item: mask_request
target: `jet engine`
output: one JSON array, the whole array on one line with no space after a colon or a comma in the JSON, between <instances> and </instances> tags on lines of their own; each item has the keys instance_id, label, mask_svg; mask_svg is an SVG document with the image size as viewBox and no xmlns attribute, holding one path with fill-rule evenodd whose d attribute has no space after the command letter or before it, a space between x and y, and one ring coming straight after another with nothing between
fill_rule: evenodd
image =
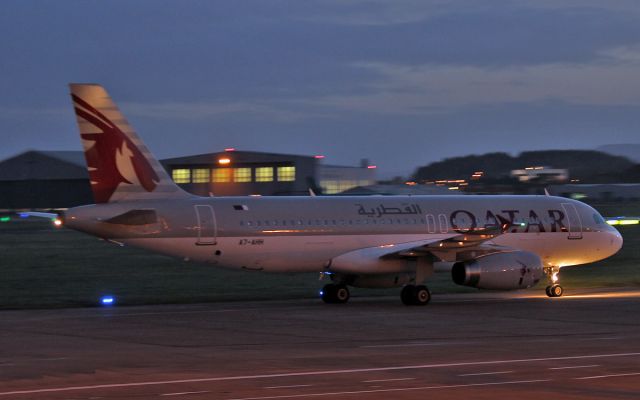
<instances>
[{"instance_id":1,"label":"jet engine","mask_svg":"<svg viewBox=\"0 0 640 400\"><path fill-rule=\"evenodd\" d=\"M543 275L543 264L539 256L527 251L512 251L514 252L493 253L470 260L455 263L452 268L452 277L455 284L485 289L508 290L529 288L537 284Z\"/></svg>"}]
</instances>

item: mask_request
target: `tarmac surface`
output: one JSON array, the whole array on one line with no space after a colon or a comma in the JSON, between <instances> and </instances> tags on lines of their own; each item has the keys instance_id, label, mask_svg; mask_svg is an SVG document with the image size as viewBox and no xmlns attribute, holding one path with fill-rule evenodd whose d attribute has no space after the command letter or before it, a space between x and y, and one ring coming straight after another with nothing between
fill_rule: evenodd
<instances>
[{"instance_id":1,"label":"tarmac surface","mask_svg":"<svg viewBox=\"0 0 640 400\"><path fill-rule=\"evenodd\" d=\"M13 311L0 312L0 399L338 399L549 399L640 399L640 289L570 290L563 298L548 298L539 290L505 293L482 293L435 296L427 307L404 307L396 297L354 298L346 305L326 305L317 300L303 300L83 309Z\"/></svg>"}]
</instances>

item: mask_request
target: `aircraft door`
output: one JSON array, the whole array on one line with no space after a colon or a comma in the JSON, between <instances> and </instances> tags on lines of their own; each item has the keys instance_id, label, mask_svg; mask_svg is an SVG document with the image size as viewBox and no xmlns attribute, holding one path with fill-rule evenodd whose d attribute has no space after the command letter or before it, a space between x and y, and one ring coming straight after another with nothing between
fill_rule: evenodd
<instances>
[{"instance_id":1,"label":"aircraft door","mask_svg":"<svg viewBox=\"0 0 640 400\"><path fill-rule=\"evenodd\" d=\"M215 215L212 207L208 205L194 205L195 209L198 227L197 226L198 234L196 245L215 245L217 242L217 227Z\"/></svg>"},{"instance_id":2,"label":"aircraft door","mask_svg":"<svg viewBox=\"0 0 640 400\"><path fill-rule=\"evenodd\" d=\"M436 223L435 218L432 214L428 214L426 218L427 224L427 230L429 234L435 234L436 232Z\"/></svg>"},{"instance_id":3,"label":"aircraft door","mask_svg":"<svg viewBox=\"0 0 640 400\"><path fill-rule=\"evenodd\" d=\"M568 203L562 203L561 205L564 211L567 218L569 235L568 234L568 239L582 239L582 223L579 215L576 208L574 204Z\"/></svg>"},{"instance_id":4,"label":"aircraft door","mask_svg":"<svg viewBox=\"0 0 640 400\"><path fill-rule=\"evenodd\" d=\"M448 223L447 218L445 214L439 214L438 218L440 230L440 233L448 233L449 226Z\"/></svg>"}]
</instances>

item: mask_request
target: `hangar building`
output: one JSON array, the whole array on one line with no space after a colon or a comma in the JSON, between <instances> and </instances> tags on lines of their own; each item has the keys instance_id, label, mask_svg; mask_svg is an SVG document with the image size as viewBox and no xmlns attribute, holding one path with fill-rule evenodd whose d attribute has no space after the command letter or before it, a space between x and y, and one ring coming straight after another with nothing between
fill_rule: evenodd
<instances>
[{"instance_id":1,"label":"hangar building","mask_svg":"<svg viewBox=\"0 0 640 400\"><path fill-rule=\"evenodd\" d=\"M369 185L375 183L375 169L368 165L362 165L358 167L326 166L320 163L322 156L308 156L229 150L222 152L167 159L160 161L175 182L189 192L203 196L213 195L218 196L251 195L308 195L310 188L319 193L332 194L361 185Z\"/></svg>"},{"instance_id":2,"label":"hangar building","mask_svg":"<svg viewBox=\"0 0 640 400\"><path fill-rule=\"evenodd\" d=\"M78 151L28 151L0 162L0 209L40 209L63 208L93 203L93 199L89 184L88 173L86 169L83 153Z\"/></svg>"},{"instance_id":3,"label":"hangar building","mask_svg":"<svg viewBox=\"0 0 640 400\"><path fill-rule=\"evenodd\" d=\"M187 191L201 196L286 195L308 195L310 188L319 194L334 194L358 186L363 186L375 183L375 169L368 165L356 167L326 166L321 163L322 156L308 156L242 151L228 151L166 159L160 161L176 183ZM0 162L0 209L41 209L64 208L93 203L83 152L79 151L28 151Z\"/></svg>"}]
</instances>

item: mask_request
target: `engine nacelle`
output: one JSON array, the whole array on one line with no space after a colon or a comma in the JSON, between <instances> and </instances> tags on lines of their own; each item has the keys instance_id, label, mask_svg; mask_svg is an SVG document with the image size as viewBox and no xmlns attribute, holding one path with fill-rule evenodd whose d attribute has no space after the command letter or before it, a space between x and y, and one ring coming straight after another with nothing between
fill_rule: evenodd
<instances>
[{"instance_id":1,"label":"engine nacelle","mask_svg":"<svg viewBox=\"0 0 640 400\"><path fill-rule=\"evenodd\" d=\"M451 273L453 280L456 284L484 289L509 290L529 288L537 284L543 276L543 264L539 256L527 251L512 251L514 252L494 253L467 261L454 263Z\"/></svg>"}]
</instances>

